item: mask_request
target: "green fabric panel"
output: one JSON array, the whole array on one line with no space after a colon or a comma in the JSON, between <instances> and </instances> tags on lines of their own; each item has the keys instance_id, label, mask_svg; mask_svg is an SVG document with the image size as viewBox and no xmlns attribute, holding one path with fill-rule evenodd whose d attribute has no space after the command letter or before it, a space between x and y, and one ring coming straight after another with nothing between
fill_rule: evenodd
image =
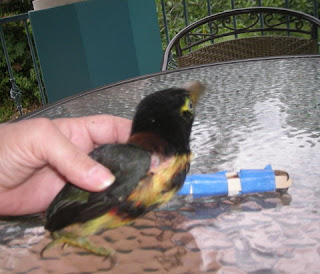
<instances>
[{"instance_id":1,"label":"green fabric panel","mask_svg":"<svg viewBox=\"0 0 320 274\"><path fill-rule=\"evenodd\" d=\"M88 71L85 52L85 48L83 47L81 35L78 22L78 17L73 5L68 5L61 8L55 8L37 11L29 13L34 37L46 89L48 96L49 102L53 102L66 97L91 88L91 84Z\"/></svg>"},{"instance_id":2,"label":"green fabric panel","mask_svg":"<svg viewBox=\"0 0 320 274\"><path fill-rule=\"evenodd\" d=\"M156 9L154 1L146 0L91 0L44 10L33 11L29 13L46 89L50 103L69 96L110 83L142 75L159 71L162 56L160 34L157 19Z\"/></svg>"}]
</instances>

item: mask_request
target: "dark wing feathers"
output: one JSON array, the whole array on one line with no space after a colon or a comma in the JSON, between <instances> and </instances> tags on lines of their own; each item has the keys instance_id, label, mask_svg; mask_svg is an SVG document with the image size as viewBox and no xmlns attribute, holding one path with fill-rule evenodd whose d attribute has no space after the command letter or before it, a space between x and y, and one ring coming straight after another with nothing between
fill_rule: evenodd
<instances>
[{"instance_id":1,"label":"dark wing feathers","mask_svg":"<svg viewBox=\"0 0 320 274\"><path fill-rule=\"evenodd\" d=\"M47 222L45 227L50 231L58 230L74 223L85 222L91 219L99 217L128 196L138 183L146 174L150 168L151 154L148 152L132 145L126 144L112 144L108 145L104 145L95 149L90 155L94 159L109 168L116 178L116 180L107 190L100 192L89 192L81 189L69 183L61 190L49 207L47 211Z\"/></svg>"}]
</instances>

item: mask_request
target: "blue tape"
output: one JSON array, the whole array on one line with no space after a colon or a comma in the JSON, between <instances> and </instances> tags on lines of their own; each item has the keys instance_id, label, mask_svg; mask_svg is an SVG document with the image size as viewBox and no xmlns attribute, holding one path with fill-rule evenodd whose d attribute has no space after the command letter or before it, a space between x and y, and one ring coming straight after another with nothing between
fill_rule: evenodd
<instances>
[{"instance_id":1,"label":"blue tape","mask_svg":"<svg viewBox=\"0 0 320 274\"><path fill-rule=\"evenodd\" d=\"M242 189L241 194L250 193L263 192L274 191L276 190L275 175L273 170L272 169L271 165L268 165L265 169L261 170L241 170L238 174L240 178L241 186Z\"/></svg>"},{"instance_id":2,"label":"blue tape","mask_svg":"<svg viewBox=\"0 0 320 274\"><path fill-rule=\"evenodd\" d=\"M178 195L189 195L191 194L196 197L212 196L227 195L228 193L228 181L226 177L226 171L216 173L212 174L200 174L188 175L183 186L177 194Z\"/></svg>"},{"instance_id":3,"label":"blue tape","mask_svg":"<svg viewBox=\"0 0 320 274\"><path fill-rule=\"evenodd\" d=\"M228 195L228 181L226 177L226 171L210 174L198 174L188 175L183 186L177 194L178 195L189 195L191 194L196 197L198 197ZM256 170L241 170L237 173L240 179L242 191L239 193L241 194L274 191L276 190L275 177L274 171L272 169L271 165L269 165L264 168L266 169Z\"/></svg>"}]
</instances>

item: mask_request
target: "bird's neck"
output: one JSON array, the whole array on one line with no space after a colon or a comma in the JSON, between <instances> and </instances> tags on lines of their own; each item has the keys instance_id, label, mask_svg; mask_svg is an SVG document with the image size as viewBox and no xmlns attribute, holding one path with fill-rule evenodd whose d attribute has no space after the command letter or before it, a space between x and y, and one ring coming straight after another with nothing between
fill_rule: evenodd
<instances>
[{"instance_id":1,"label":"bird's neck","mask_svg":"<svg viewBox=\"0 0 320 274\"><path fill-rule=\"evenodd\" d=\"M146 132L142 132L140 133L136 133L130 136L129 140L128 141L129 144L133 144L146 150L150 152L150 153L154 153L162 155L170 156L175 153L171 151L170 151L168 142L161 137L153 133Z\"/></svg>"}]
</instances>

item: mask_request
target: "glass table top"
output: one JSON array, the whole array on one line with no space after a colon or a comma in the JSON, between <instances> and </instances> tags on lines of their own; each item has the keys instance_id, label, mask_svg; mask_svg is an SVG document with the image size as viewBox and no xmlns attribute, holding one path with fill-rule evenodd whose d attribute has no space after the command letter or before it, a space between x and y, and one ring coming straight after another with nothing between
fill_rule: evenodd
<instances>
[{"instance_id":1,"label":"glass table top","mask_svg":"<svg viewBox=\"0 0 320 274\"><path fill-rule=\"evenodd\" d=\"M115 249L117 253L117 264L111 268L109 261L71 247L51 249L42 260L38 254L49 241L49 236L37 222L26 222L0 221L0 272L30 272L34 273L53 272L67 273L82 272L139 273L198 273L207 272L230 273L317 273L320 265L320 103L320 57L316 56L271 58L214 64L146 76L99 88L64 100L33 113L24 118L46 117L50 118L71 117L105 113L132 118L136 105L144 96L158 90L181 85L188 81L198 80L206 85L206 91L199 104L191 138L191 146L194 156L190 173L207 173L225 170L236 171L243 169L261 169L270 164L276 169L286 170L294 182L287 193L262 193L232 197L211 197L196 199L191 196L175 197L168 205L137 220L134 225L107 231L93 237L93 241Z\"/></svg>"}]
</instances>

